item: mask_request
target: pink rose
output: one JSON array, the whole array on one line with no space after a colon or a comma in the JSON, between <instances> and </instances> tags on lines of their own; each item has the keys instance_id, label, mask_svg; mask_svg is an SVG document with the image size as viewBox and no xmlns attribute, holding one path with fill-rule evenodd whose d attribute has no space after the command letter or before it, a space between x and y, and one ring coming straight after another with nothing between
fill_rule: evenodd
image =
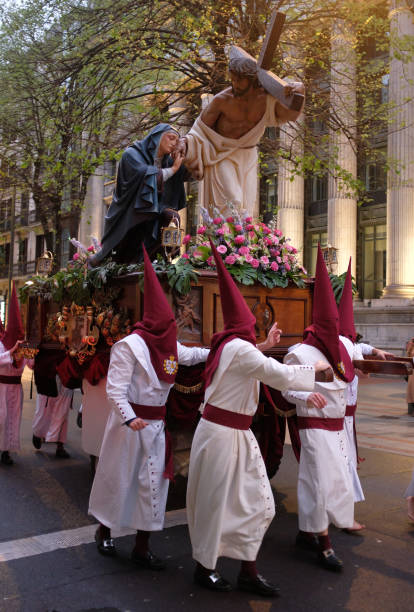
<instances>
[{"instance_id":1,"label":"pink rose","mask_svg":"<svg viewBox=\"0 0 414 612\"><path fill-rule=\"evenodd\" d=\"M188 260L189 259L189 255L187 253L183 253L185 254L182 254L181 258L184 259Z\"/></svg>"},{"instance_id":2,"label":"pink rose","mask_svg":"<svg viewBox=\"0 0 414 612\"><path fill-rule=\"evenodd\" d=\"M224 261L227 264L231 265L235 263L236 261L236 257L233 255L227 255Z\"/></svg>"},{"instance_id":3,"label":"pink rose","mask_svg":"<svg viewBox=\"0 0 414 612\"><path fill-rule=\"evenodd\" d=\"M253 257L251 262L250 262L252 267L254 268L258 268L260 264L259 260L254 258Z\"/></svg>"},{"instance_id":4,"label":"pink rose","mask_svg":"<svg viewBox=\"0 0 414 612\"><path fill-rule=\"evenodd\" d=\"M88 252L94 252L94 246L92 245L90 245L87 249Z\"/></svg>"},{"instance_id":5,"label":"pink rose","mask_svg":"<svg viewBox=\"0 0 414 612\"><path fill-rule=\"evenodd\" d=\"M282 263L282 258L279 256L277 256L276 259L279 264Z\"/></svg>"},{"instance_id":6,"label":"pink rose","mask_svg":"<svg viewBox=\"0 0 414 612\"><path fill-rule=\"evenodd\" d=\"M248 216L250 217L246 217L245 220L246 223L251 223L252 221L252 217Z\"/></svg>"},{"instance_id":7,"label":"pink rose","mask_svg":"<svg viewBox=\"0 0 414 612\"><path fill-rule=\"evenodd\" d=\"M221 236L223 236L225 232L226 231L222 228L220 228L216 230L216 235Z\"/></svg>"},{"instance_id":8,"label":"pink rose","mask_svg":"<svg viewBox=\"0 0 414 612\"><path fill-rule=\"evenodd\" d=\"M73 256L73 260L76 261L78 260L80 256L79 253L76 252Z\"/></svg>"},{"instance_id":9,"label":"pink rose","mask_svg":"<svg viewBox=\"0 0 414 612\"><path fill-rule=\"evenodd\" d=\"M188 234L186 235L185 235L182 241L183 246L184 245L191 241L191 236L192 235Z\"/></svg>"},{"instance_id":10,"label":"pink rose","mask_svg":"<svg viewBox=\"0 0 414 612\"><path fill-rule=\"evenodd\" d=\"M248 254L245 257L245 259L247 263L251 263L253 260L254 259L252 255Z\"/></svg>"},{"instance_id":11,"label":"pink rose","mask_svg":"<svg viewBox=\"0 0 414 612\"><path fill-rule=\"evenodd\" d=\"M273 242L269 237L265 237L264 240L265 244L268 246L272 245L273 243Z\"/></svg>"},{"instance_id":12,"label":"pink rose","mask_svg":"<svg viewBox=\"0 0 414 612\"><path fill-rule=\"evenodd\" d=\"M274 257L275 257L279 255L279 251L277 249L273 248L271 248L270 251L271 256Z\"/></svg>"},{"instance_id":13,"label":"pink rose","mask_svg":"<svg viewBox=\"0 0 414 612\"><path fill-rule=\"evenodd\" d=\"M284 255L282 259L283 263L285 263L285 265L288 261L288 256L286 255Z\"/></svg>"},{"instance_id":14,"label":"pink rose","mask_svg":"<svg viewBox=\"0 0 414 612\"><path fill-rule=\"evenodd\" d=\"M291 269L291 267L289 263L285 263L285 269L288 271L292 270Z\"/></svg>"},{"instance_id":15,"label":"pink rose","mask_svg":"<svg viewBox=\"0 0 414 612\"><path fill-rule=\"evenodd\" d=\"M295 247L291 247L291 250L293 254L296 254L298 252L296 248Z\"/></svg>"},{"instance_id":16,"label":"pink rose","mask_svg":"<svg viewBox=\"0 0 414 612\"><path fill-rule=\"evenodd\" d=\"M254 230L254 226L251 224L247 224L246 226L246 230L250 231Z\"/></svg>"},{"instance_id":17,"label":"pink rose","mask_svg":"<svg viewBox=\"0 0 414 612\"><path fill-rule=\"evenodd\" d=\"M200 226L197 230L197 234L201 235L205 233L206 231L206 227L204 226Z\"/></svg>"},{"instance_id":18,"label":"pink rose","mask_svg":"<svg viewBox=\"0 0 414 612\"><path fill-rule=\"evenodd\" d=\"M239 248L239 254L242 255L248 255L250 251L250 248L247 246L243 246Z\"/></svg>"},{"instance_id":19,"label":"pink rose","mask_svg":"<svg viewBox=\"0 0 414 612\"><path fill-rule=\"evenodd\" d=\"M226 253L227 251L227 247L223 245L219 245L217 248L217 251L222 254Z\"/></svg>"},{"instance_id":20,"label":"pink rose","mask_svg":"<svg viewBox=\"0 0 414 612\"><path fill-rule=\"evenodd\" d=\"M276 236L280 236L278 237L282 236L282 231L278 229L276 230L274 231L276 232L274 232Z\"/></svg>"},{"instance_id":21,"label":"pink rose","mask_svg":"<svg viewBox=\"0 0 414 612\"><path fill-rule=\"evenodd\" d=\"M262 228L264 234L270 234L271 232L270 228L269 228L265 225L263 225Z\"/></svg>"},{"instance_id":22,"label":"pink rose","mask_svg":"<svg viewBox=\"0 0 414 612\"><path fill-rule=\"evenodd\" d=\"M278 263L277 263L274 261L273 261L270 266L271 270L273 271L277 271L279 268Z\"/></svg>"},{"instance_id":23,"label":"pink rose","mask_svg":"<svg viewBox=\"0 0 414 612\"><path fill-rule=\"evenodd\" d=\"M267 256L263 256L259 258L261 263L266 265L269 264L269 259Z\"/></svg>"},{"instance_id":24,"label":"pink rose","mask_svg":"<svg viewBox=\"0 0 414 612\"><path fill-rule=\"evenodd\" d=\"M242 225L238 224L235 225L235 230L238 232L242 232L243 230L243 229Z\"/></svg>"},{"instance_id":25,"label":"pink rose","mask_svg":"<svg viewBox=\"0 0 414 612\"><path fill-rule=\"evenodd\" d=\"M219 217L214 219L213 218L213 222L215 225L219 225L223 223L223 219Z\"/></svg>"},{"instance_id":26,"label":"pink rose","mask_svg":"<svg viewBox=\"0 0 414 612\"><path fill-rule=\"evenodd\" d=\"M240 234L236 236L234 240L235 244L240 245L244 243L245 241L245 236Z\"/></svg>"},{"instance_id":27,"label":"pink rose","mask_svg":"<svg viewBox=\"0 0 414 612\"><path fill-rule=\"evenodd\" d=\"M231 216L230 216L226 218L226 221L229 223L234 223L234 218Z\"/></svg>"}]
</instances>

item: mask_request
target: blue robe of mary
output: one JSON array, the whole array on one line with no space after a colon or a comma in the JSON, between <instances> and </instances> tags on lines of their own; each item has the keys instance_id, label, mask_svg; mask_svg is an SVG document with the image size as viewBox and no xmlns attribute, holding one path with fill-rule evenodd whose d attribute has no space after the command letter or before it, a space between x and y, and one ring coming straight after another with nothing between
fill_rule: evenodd
<instances>
[{"instance_id":1,"label":"blue robe of mary","mask_svg":"<svg viewBox=\"0 0 414 612\"><path fill-rule=\"evenodd\" d=\"M102 240L102 249L94 258L94 264L98 265L106 256L112 256L115 261L126 263L140 261L142 257L142 242L150 254L159 246L159 237L160 221L166 208L177 211L186 206L184 183L188 178L188 174L183 164L168 181L163 182L161 169L173 166L173 158L168 154L162 158L161 167L156 164L158 149L162 135L172 129L170 125L162 123L155 126L144 139L135 142L125 150L120 160L112 202L105 217L104 234Z\"/></svg>"}]
</instances>

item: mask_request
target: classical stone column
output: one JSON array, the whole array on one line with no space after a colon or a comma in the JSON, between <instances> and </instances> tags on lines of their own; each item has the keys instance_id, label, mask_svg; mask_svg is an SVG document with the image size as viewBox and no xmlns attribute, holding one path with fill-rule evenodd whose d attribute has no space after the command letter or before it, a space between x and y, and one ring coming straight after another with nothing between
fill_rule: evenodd
<instances>
[{"instance_id":1,"label":"classical stone column","mask_svg":"<svg viewBox=\"0 0 414 612\"><path fill-rule=\"evenodd\" d=\"M303 264L304 230L304 180L303 176L295 175L292 162L282 159L278 163L278 227L286 237L291 238L291 244L298 249L298 258L301 264ZM298 133L300 129L299 125L286 124L280 130L280 146L282 150L292 150L294 155L303 155L303 142ZM304 120L302 119L298 123Z\"/></svg>"},{"instance_id":2,"label":"classical stone column","mask_svg":"<svg viewBox=\"0 0 414 612\"><path fill-rule=\"evenodd\" d=\"M391 36L391 57L389 87L389 100L394 110L390 110L391 115L388 132L388 157L397 164L388 172L387 207L387 255L386 286L383 293L384 298L414 298L414 292L414 124L414 60L403 53L396 54L395 50L398 46L398 40L405 36L414 37L413 11L408 8L405 0L392 0L390 18Z\"/></svg>"},{"instance_id":3,"label":"classical stone column","mask_svg":"<svg viewBox=\"0 0 414 612\"><path fill-rule=\"evenodd\" d=\"M355 179L357 172L357 162L354 137L355 133L356 92L355 83L356 78L355 65L355 55L353 47L353 36L349 29L349 25L342 21L337 21L332 31L331 50L331 66L330 99L332 117L336 119L338 130L331 129L330 138L330 153L331 159L341 170L329 176L328 185L328 242L337 249L338 263L338 275L347 270L350 255L352 259L352 272L355 276L356 264L357 214L357 201L341 175L341 171Z\"/></svg>"},{"instance_id":4,"label":"classical stone column","mask_svg":"<svg viewBox=\"0 0 414 612\"><path fill-rule=\"evenodd\" d=\"M88 181L87 190L79 228L79 241L88 246L91 244L91 236L95 236L98 240L102 239L104 219L106 208L103 201L104 193L104 185L105 179L103 167L98 167Z\"/></svg>"}]
</instances>

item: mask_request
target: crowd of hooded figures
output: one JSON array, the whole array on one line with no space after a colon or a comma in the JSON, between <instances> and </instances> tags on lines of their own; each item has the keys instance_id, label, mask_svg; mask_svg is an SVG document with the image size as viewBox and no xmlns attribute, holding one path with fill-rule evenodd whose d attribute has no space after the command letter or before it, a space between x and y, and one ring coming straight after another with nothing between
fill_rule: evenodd
<instances>
[{"instance_id":1,"label":"crowd of hooded figures","mask_svg":"<svg viewBox=\"0 0 414 612\"><path fill-rule=\"evenodd\" d=\"M301 445L297 493L299 528L295 545L315 552L322 568L341 572L343 565L333 547L328 531L330 523L351 533L365 528L354 517L354 503L365 499L357 472L357 451L354 426L358 382L352 361L366 354L387 355L370 345L357 344L353 318L350 266L338 310L320 248L316 268L312 322L304 331L303 342L290 348L282 364L262 352L278 343L281 332L274 323L264 343L256 344L255 319L213 245L218 276L224 329L212 336L210 348L188 347L178 342L175 318L144 247L144 307L142 320L135 324L132 332L112 347L106 386L106 398L111 408L101 440L98 463L89 500L89 513L99 521L95 536L98 552L109 557L117 554L112 533L137 533L130 560L144 569L162 570L166 562L151 551L150 534L163 529L169 483L173 476L171 440L165 425L167 399L180 363L187 366L205 362L204 376L205 390L200 419L193 438L190 458L186 509L193 556L195 563L194 582L214 591L229 591L233 586L215 570L218 558L224 556L241 561L237 588L265 596L274 596L280 590L258 572L256 561L261 543L275 513L274 498L259 445L250 428L258 403L260 382L280 391L286 400L295 405ZM25 365L34 368L32 360L17 359L19 344L24 335L16 293L13 287L6 330L1 329L0 356L0 446L2 464L12 465L11 451L19 451L19 433L23 399L21 377ZM38 449L44 441L57 443L56 457L68 457L64 445L72 392L58 382L51 398L42 386L41 371L37 378L39 392L33 424L33 445ZM414 479L405 493L410 505L414 495Z\"/></svg>"}]
</instances>

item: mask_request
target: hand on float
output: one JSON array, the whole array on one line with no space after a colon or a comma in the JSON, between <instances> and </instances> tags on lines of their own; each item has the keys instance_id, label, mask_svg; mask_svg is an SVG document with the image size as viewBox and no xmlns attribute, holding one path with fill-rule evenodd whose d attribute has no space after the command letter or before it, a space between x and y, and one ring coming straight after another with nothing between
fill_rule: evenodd
<instances>
[{"instance_id":1,"label":"hand on float","mask_svg":"<svg viewBox=\"0 0 414 612\"><path fill-rule=\"evenodd\" d=\"M129 428L130 428L135 431L137 431L141 430L147 426L149 424L142 419L137 417L132 421L129 424Z\"/></svg>"},{"instance_id":2,"label":"hand on float","mask_svg":"<svg viewBox=\"0 0 414 612\"><path fill-rule=\"evenodd\" d=\"M24 341L22 340L18 340L15 344L10 350L10 355L12 355L18 350L20 346Z\"/></svg>"},{"instance_id":3,"label":"hand on float","mask_svg":"<svg viewBox=\"0 0 414 612\"><path fill-rule=\"evenodd\" d=\"M395 358L395 355L391 353L387 352L377 348L374 348L374 349L371 354L377 357L382 360L386 360L387 358L387 356L394 358Z\"/></svg>"},{"instance_id":4,"label":"hand on float","mask_svg":"<svg viewBox=\"0 0 414 612\"><path fill-rule=\"evenodd\" d=\"M323 408L327 405L327 401L325 397L321 394L316 392L310 394L308 398L306 403L309 408L313 407L318 409L322 409Z\"/></svg>"},{"instance_id":5,"label":"hand on float","mask_svg":"<svg viewBox=\"0 0 414 612\"><path fill-rule=\"evenodd\" d=\"M277 327L277 322L275 322L270 329L266 339L263 343L258 344L257 347L260 351L264 351L271 348L280 342L280 338L283 331Z\"/></svg>"},{"instance_id":6,"label":"hand on float","mask_svg":"<svg viewBox=\"0 0 414 612\"><path fill-rule=\"evenodd\" d=\"M365 373L360 370L361 369L355 368L355 373L358 377L359 378L369 378L369 373Z\"/></svg>"},{"instance_id":7,"label":"hand on float","mask_svg":"<svg viewBox=\"0 0 414 612\"><path fill-rule=\"evenodd\" d=\"M331 367L326 361L320 360L314 364L315 374L315 381L320 382L333 382L333 371Z\"/></svg>"}]
</instances>

